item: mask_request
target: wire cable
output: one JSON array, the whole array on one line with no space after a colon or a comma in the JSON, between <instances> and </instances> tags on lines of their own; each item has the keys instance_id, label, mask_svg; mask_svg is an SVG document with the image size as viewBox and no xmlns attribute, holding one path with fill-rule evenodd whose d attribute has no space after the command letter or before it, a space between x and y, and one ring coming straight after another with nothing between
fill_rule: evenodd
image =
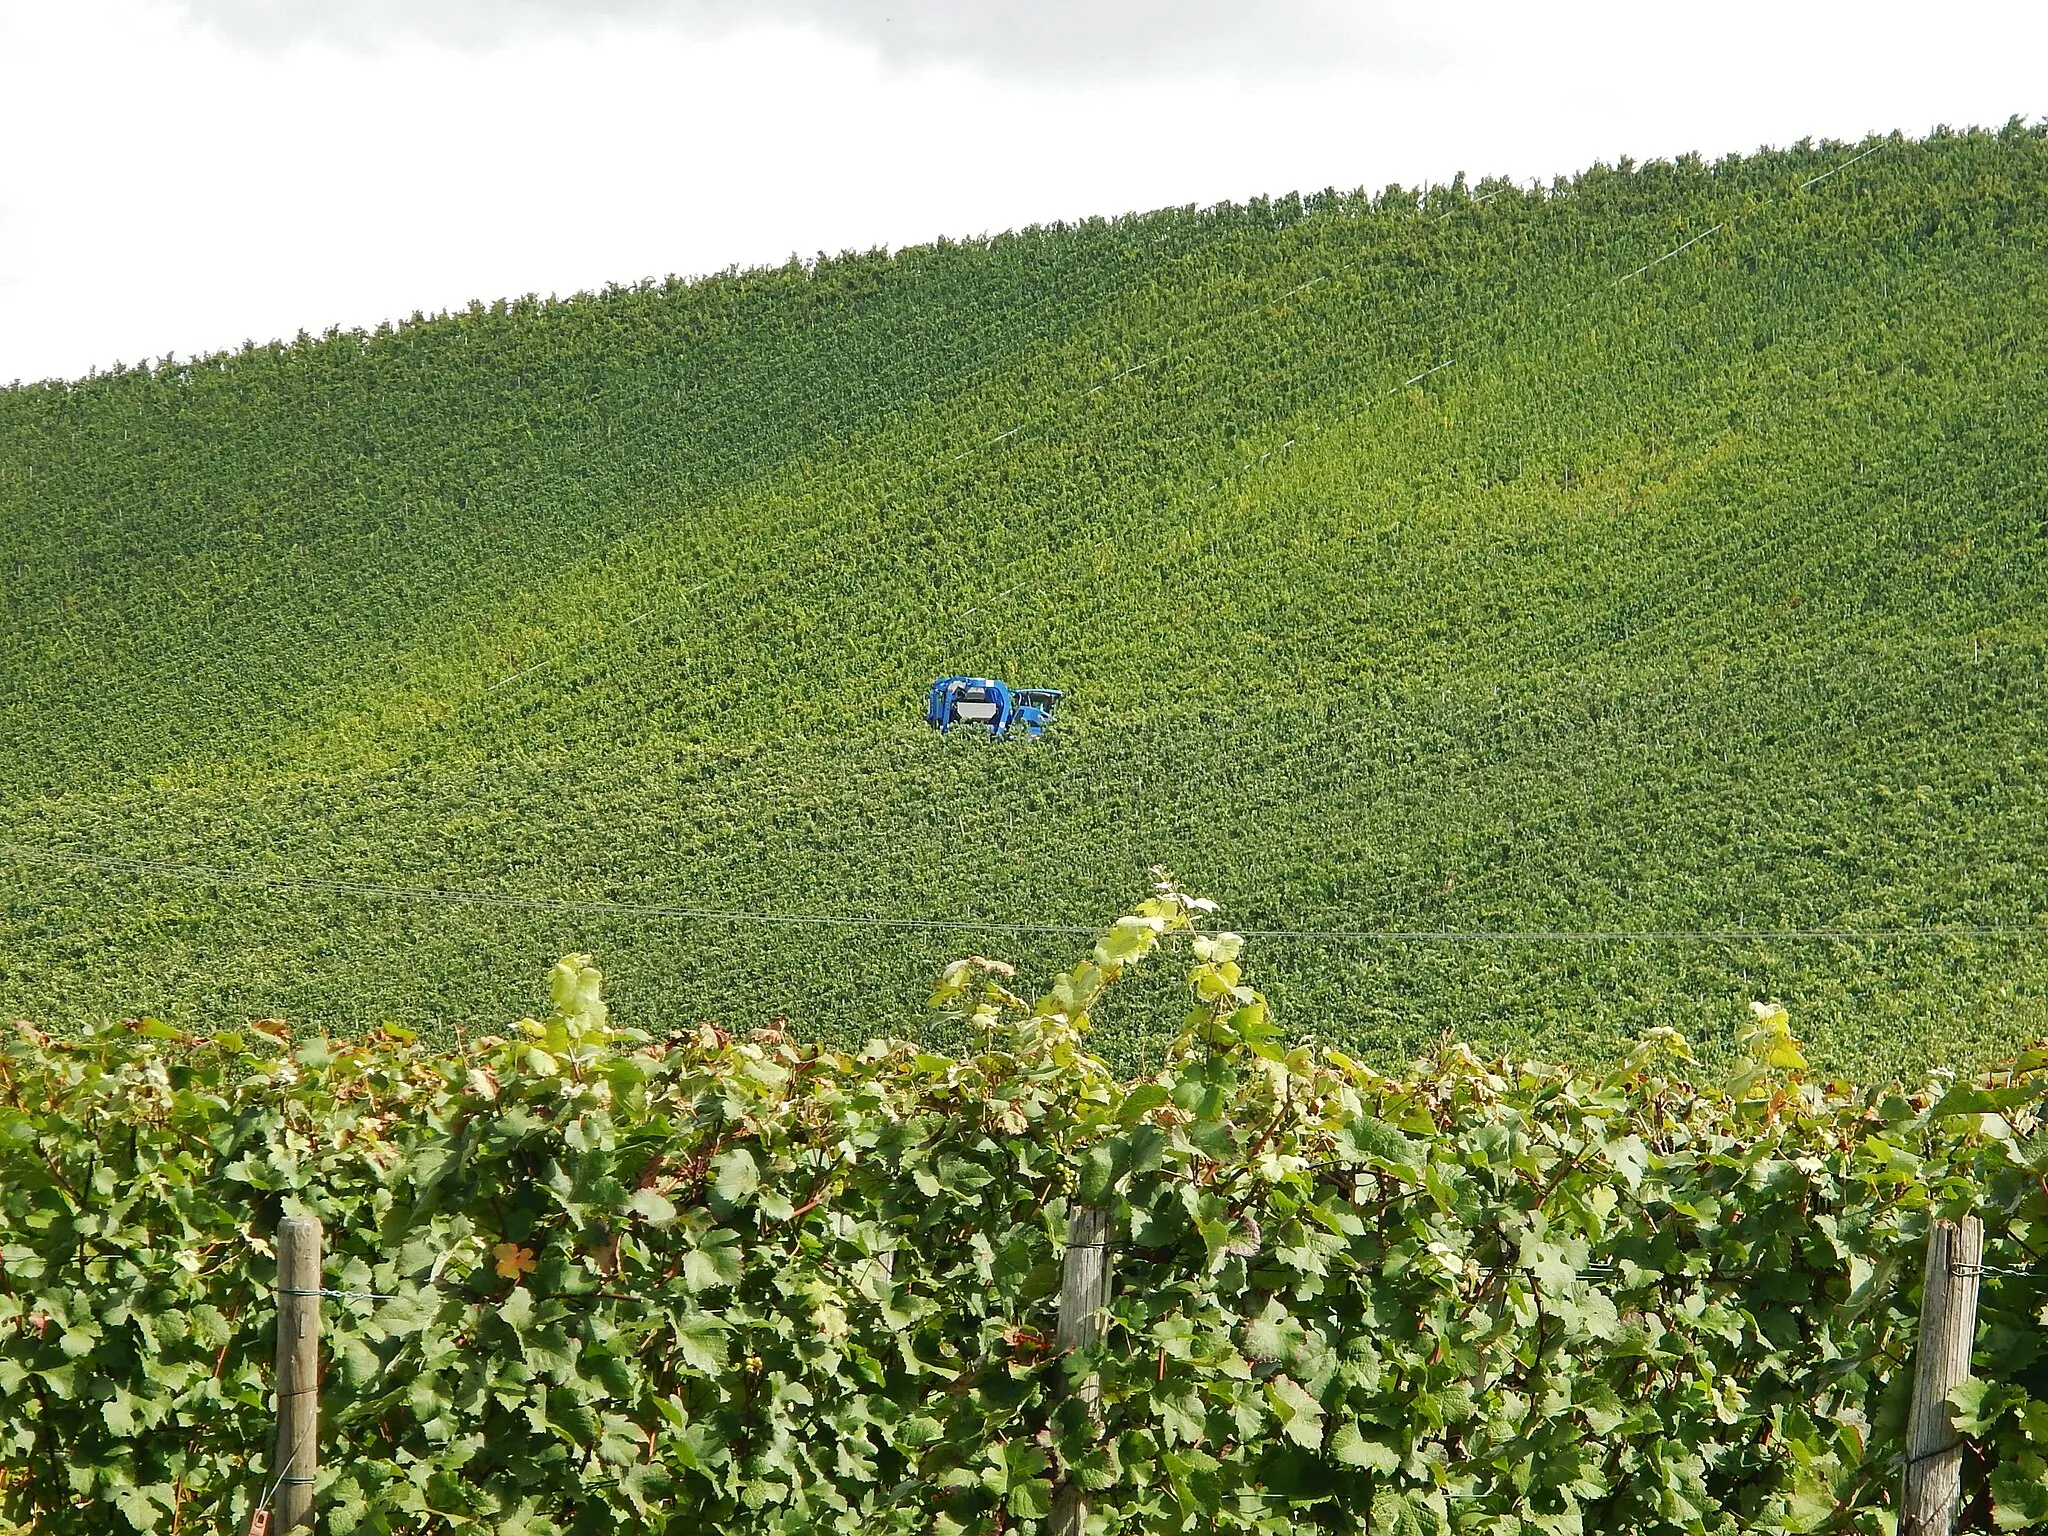
<instances>
[{"instance_id":1,"label":"wire cable","mask_svg":"<svg viewBox=\"0 0 2048 1536\"><path fill-rule=\"evenodd\" d=\"M0 854L23 862L68 865L192 882L237 884L384 900L542 911L598 917L806 927L836 927L928 932L1092 937L1104 932L1104 925L1027 920L905 917L852 913L777 913L306 877L289 874L0 844ZM1452 944L1844 942L2048 938L2048 921L2031 924L1944 924L1879 928L1828 927L1792 928L1723 927L1714 929L1458 930L1247 928L1231 930L1248 939L1329 943L1448 943Z\"/></svg>"}]
</instances>

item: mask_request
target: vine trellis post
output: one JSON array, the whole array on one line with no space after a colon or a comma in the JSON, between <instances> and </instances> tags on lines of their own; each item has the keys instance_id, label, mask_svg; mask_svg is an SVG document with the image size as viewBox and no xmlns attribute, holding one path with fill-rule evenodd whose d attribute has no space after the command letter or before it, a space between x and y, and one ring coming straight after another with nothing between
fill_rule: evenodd
<instances>
[{"instance_id":1,"label":"vine trellis post","mask_svg":"<svg viewBox=\"0 0 2048 1536\"><path fill-rule=\"evenodd\" d=\"M272 1466L274 1519L269 1529L278 1535L314 1527L314 1494L319 1462L318 1428L323 1228L315 1216L295 1216L280 1223L277 1242L277 1431Z\"/></svg>"},{"instance_id":2,"label":"vine trellis post","mask_svg":"<svg viewBox=\"0 0 2048 1536\"><path fill-rule=\"evenodd\" d=\"M1104 1208L1076 1205L1070 1213L1054 1348L1062 1358L1077 1350L1093 1348L1104 1339L1109 1278L1109 1250L1110 1212ZM1091 1500L1085 1490L1069 1479L1060 1483L1054 1494L1051 1528L1054 1536L1083 1536ZM1076 1396L1093 1416L1100 1396L1100 1378L1091 1373L1076 1387Z\"/></svg>"},{"instance_id":3,"label":"vine trellis post","mask_svg":"<svg viewBox=\"0 0 2048 1536\"><path fill-rule=\"evenodd\" d=\"M1963 1444L1949 1419L1948 1394L1969 1378L1976 1328L1979 1281L1982 1270L1982 1228L1979 1219L1970 1215L1957 1224L1942 1220L1931 1224L1925 1263L1923 1295L1908 1433L1898 1536L1950 1536L1960 1496Z\"/></svg>"}]
</instances>

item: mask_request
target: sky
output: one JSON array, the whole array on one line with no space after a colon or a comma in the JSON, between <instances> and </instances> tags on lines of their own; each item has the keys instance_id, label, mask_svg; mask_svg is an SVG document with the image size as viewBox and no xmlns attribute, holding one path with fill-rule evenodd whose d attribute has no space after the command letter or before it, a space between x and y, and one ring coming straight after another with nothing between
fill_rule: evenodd
<instances>
[{"instance_id":1,"label":"sky","mask_svg":"<svg viewBox=\"0 0 2048 1536\"><path fill-rule=\"evenodd\" d=\"M1461 173L1547 180L1599 161L1742 152L1764 144L2048 117L2048 4L1722 0L1713 5L1627 0L610 0L0 0L0 381L45 379L488 301L997 231L1040 222L1302 190L1442 183Z\"/></svg>"}]
</instances>

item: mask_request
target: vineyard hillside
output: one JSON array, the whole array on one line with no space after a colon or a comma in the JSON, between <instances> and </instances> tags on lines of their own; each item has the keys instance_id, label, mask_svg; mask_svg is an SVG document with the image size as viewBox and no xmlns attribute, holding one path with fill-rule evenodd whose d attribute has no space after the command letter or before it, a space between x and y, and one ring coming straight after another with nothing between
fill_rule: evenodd
<instances>
[{"instance_id":1,"label":"vineyard hillside","mask_svg":"<svg viewBox=\"0 0 2048 1536\"><path fill-rule=\"evenodd\" d=\"M2048 1030L2048 141L2018 126L1591 170L1541 189L1491 181L1162 212L462 311L0 395L0 1008L41 1021L272 1016L338 1032L389 1019L448 1033L518 1012L556 955L596 952L622 1019L646 1026L773 1017L838 1040L900 1030L941 961L974 948L1042 973L1166 866L1259 938L1268 990L1289 1027L1385 1060L1438 1035L1586 1057L1654 1022L1725 1043L1755 997L1785 1001L1823 1064L1866 1072L1982 1060ZM930 733L920 712L931 679L960 671L1067 690L1056 728L1032 745ZM1142 1057L1143 987L1099 1041L1114 1061Z\"/></svg>"}]
</instances>

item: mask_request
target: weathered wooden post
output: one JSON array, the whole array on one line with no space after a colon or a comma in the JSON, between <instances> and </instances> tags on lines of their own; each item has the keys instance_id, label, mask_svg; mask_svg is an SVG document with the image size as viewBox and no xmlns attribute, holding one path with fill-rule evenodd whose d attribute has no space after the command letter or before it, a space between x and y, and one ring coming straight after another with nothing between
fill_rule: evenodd
<instances>
[{"instance_id":1,"label":"weathered wooden post","mask_svg":"<svg viewBox=\"0 0 2048 1536\"><path fill-rule=\"evenodd\" d=\"M1930 1231L1924 1274L1924 1287L1908 1433L1899 1536L1950 1536L1960 1495L1962 1444L1950 1421L1947 1396L1969 1376L1974 1343L1982 1254L1982 1223L1972 1215L1960 1223L1936 1222Z\"/></svg>"},{"instance_id":2,"label":"weathered wooden post","mask_svg":"<svg viewBox=\"0 0 2048 1536\"><path fill-rule=\"evenodd\" d=\"M322 1283L322 1229L317 1217L287 1217L278 1230L277 1314L278 1318L276 1385L278 1409L277 1435L272 1463L274 1520L269 1526L274 1534L314 1528L313 1498L319 1458L318 1435L320 1310Z\"/></svg>"},{"instance_id":3,"label":"weathered wooden post","mask_svg":"<svg viewBox=\"0 0 2048 1536\"><path fill-rule=\"evenodd\" d=\"M1054 1344L1060 1356L1101 1343L1107 1329L1104 1311L1108 1299L1110 1214L1104 1209L1077 1205L1069 1215L1062 1285ZM1051 1526L1053 1536L1082 1536L1090 1504L1088 1493L1072 1482L1063 1482L1055 1492ZM1092 1374L1079 1385L1076 1396L1093 1415L1100 1396L1099 1378Z\"/></svg>"}]
</instances>

